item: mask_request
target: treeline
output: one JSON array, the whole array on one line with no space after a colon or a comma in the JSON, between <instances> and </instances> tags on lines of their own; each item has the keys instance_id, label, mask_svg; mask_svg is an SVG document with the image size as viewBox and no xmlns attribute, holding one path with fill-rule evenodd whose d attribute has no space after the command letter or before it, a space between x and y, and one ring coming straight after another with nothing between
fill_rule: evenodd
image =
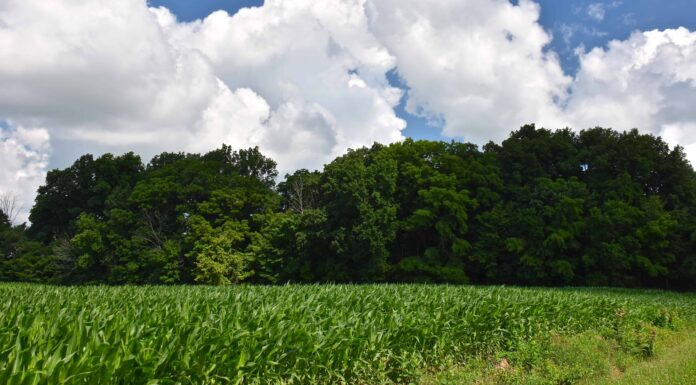
<instances>
[{"instance_id":1,"label":"treeline","mask_svg":"<svg viewBox=\"0 0 696 385\"><path fill-rule=\"evenodd\" d=\"M352 150L323 167L323 171L298 170L277 184L276 163L255 149L233 151L228 145L206 154L162 153L145 165L136 154L83 156L67 169L50 171L30 213L31 226L11 226L6 216L0 217L0 280L63 283L147 284L201 283L210 284L309 282L432 282L532 285L599 285L696 290L696 175L680 147L672 149L659 137L597 128L576 133L569 130L549 131L528 124L500 144L489 143L481 148L469 143L406 140L402 142Z\"/></svg>"}]
</instances>

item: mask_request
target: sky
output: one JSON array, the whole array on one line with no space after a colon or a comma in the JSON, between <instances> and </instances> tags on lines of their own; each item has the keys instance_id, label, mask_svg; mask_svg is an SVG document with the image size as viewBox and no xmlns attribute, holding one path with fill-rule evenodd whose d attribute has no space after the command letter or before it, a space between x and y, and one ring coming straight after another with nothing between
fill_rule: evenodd
<instances>
[{"instance_id":1,"label":"sky","mask_svg":"<svg viewBox=\"0 0 696 385\"><path fill-rule=\"evenodd\" d=\"M49 169L69 166L80 154L135 151L145 160L162 151L205 152L226 143L238 148L257 146L277 161L282 174L298 168L318 168L351 148L406 139L466 140L477 144L503 140L513 130L529 122L545 127L582 129L597 126L661 135L670 145L682 145L692 163L696 160L696 53L696 0L611 0L440 0L431 3L418 0L197 0L0 0L0 194L16 194L24 210L19 219L25 221L37 189Z\"/></svg>"}]
</instances>

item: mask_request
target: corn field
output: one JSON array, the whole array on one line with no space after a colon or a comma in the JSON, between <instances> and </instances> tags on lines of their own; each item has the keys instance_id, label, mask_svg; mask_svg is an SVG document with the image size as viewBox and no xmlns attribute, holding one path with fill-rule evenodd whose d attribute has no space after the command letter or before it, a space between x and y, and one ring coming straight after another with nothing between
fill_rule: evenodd
<instances>
[{"instance_id":1,"label":"corn field","mask_svg":"<svg viewBox=\"0 0 696 385\"><path fill-rule=\"evenodd\" d=\"M512 350L526 341L546 335L568 335L596 329L610 329L620 323L629 327L678 327L681 322L696 320L696 296L644 291L585 289L534 289L421 285L345 285L204 287L198 286L153 287L58 287L0 283L0 384L325 384L348 383L368 384L409 383L424 370L451 362L463 362L472 356Z\"/></svg>"}]
</instances>

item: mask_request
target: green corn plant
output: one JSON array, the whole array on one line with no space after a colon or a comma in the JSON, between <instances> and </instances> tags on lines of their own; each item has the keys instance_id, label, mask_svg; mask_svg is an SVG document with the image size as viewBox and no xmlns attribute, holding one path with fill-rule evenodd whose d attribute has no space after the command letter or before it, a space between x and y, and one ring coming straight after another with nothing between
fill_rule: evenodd
<instances>
[{"instance_id":1,"label":"green corn plant","mask_svg":"<svg viewBox=\"0 0 696 385\"><path fill-rule=\"evenodd\" d=\"M643 336L655 327L673 327L683 320L696 321L696 296L660 292L595 289L557 289L420 285L311 285L211 287L189 286L58 287L22 284L0 284L0 384L387 384L412 382L424 370L467 360L473 356L524 348L531 341L551 335L570 335L595 330L610 330L617 325L617 314L622 314L620 330L633 330ZM653 349L653 340L646 337L641 352Z\"/></svg>"}]
</instances>

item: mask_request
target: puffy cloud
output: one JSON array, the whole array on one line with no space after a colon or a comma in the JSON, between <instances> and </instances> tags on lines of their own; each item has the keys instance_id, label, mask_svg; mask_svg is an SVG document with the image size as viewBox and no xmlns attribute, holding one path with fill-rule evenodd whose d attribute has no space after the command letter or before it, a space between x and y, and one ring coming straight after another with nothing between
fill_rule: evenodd
<instances>
[{"instance_id":1,"label":"puffy cloud","mask_svg":"<svg viewBox=\"0 0 696 385\"><path fill-rule=\"evenodd\" d=\"M502 138L510 128L529 121L557 121L558 109L553 100L563 99L570 79L565 77L554 54L542 52L550 38L538 24L539 6L528 0L513 5L503 0L444 1L427 5L415 0L400 1L388 0L266 1L263 7L242 9L232 16L221 10L193 23L181 23L165 8L148 9L142 0L100 1L10 1L0 11L0 20L10 20L0 31L0 42L11 48L0 54L0 116L49 128L63 158L70 159L85 151L135 148L147 158L158 151L183 149L202 151L225 141L239 147L259 145L278 160L282 168L316 167L350 147L399 140L405 124L394 112L403 91L390 85L385 74L395 67L409 87L407 110L444 123L444 134L478 141ZM81 143L71 147L74 153L65 155L66 142Z\"/></svg>"},{"instance_id":2,"label":"puffy cloud","mask_svg":"<svg viewBox=\"0 0 696 385\"><path fill-rule=\"evenodd\" d=\"M274 152L279 155L307 151L306 156L326 159L348 147L400 139L405 122L395 116L393 109L401 97L401 91L389 85L384 74L394 66L394 59L369 31L362 1L267 1L263 7L243 9L234 16L220 10L194 23L181 23L165 8L148 8L143 0L97 1L10 1L0 8L0 19L5 21L0 32L0 44L9 48L0 54L0 116L23 122L38 123L51 129L55 140L71 140L102 147L125 148L132 145L147 155L163 150L195 149L201 151L217 146L225 139L238 146L265 145L269 148L280 148L289 141L275 141L282 126L297 127L298 119L315 122L318 110L328 123L307 130L324 130L315 137L332 136L328 148L292 141L298 147ZM280 122L292 110L296 121ZM296 167L290 160L278 159L288 169Z\"/></svg>"},{"instance_id":3,"label":"puffy cloud","mask_svg":"<svg viewBox=\"0 0 696 385\"><path fill-rule=\"evenodd\" d=\"M580 53L580 68L572 87L572 95L566 108L568 122L577 129L598 126L612 127L621 130L636 128L662 136L672 145L683 145L693 165L696 160L696 111L693 106L696 101L696 33L683 28L660 31L635 32L626 41L611 41L607 48L595 48L588 52Z\"/></svg>"},{"instance_id":4,"label":"puffy cloud","mask_svg":"<svg viewBox=\"0 0 696 385\"><path fill-rule=\"evenodd\" d=\"M538 23L539 5L531 1L521 0L517 6L502 0L474 0L468 1L444 0L432 3L415 0L381 0L372 2L369 11L372 30L396 58L398 72L410 88L406 107L408 111L444 123L444 135L480 142L491 139L498 140L504 138L512 128L528 122L545 122L552 126L560 122L560 111L555 101L564 99L571 79L564 75L555 53L542 50L552 39Z\"/></svg>"},{"instance_id":5,"label":"puffy cloud","mask_svg":"<svg viewBox=\"0 0 696 385\"><path fill-rule=\"evenodd\" d=\"M443 135L479 142L503 139L511 129L532 121L548 127L586 127L600 125L623 129L637 127L663 135L671 144L683 144L694 161L696 116L691 106L696 99L695 34L684 29L635 33L629 39L579 53L580 69L575 79L565 75L554 52L546 48L551 38L538 22L540 6L532 1L482 0L425 2L418 0L266 0L262 7L240 9L234 16L220 10L192 23L181 23L165 8L148 8L145 0L4 0L0 5L0 116L14 125L2 132L2 156L6 166L0 179L0 189L19 191L28 203L45 167L51 142L54 166L64 166L84 152L137 150L145 159L161 151L207 151L225 142L237 148L257 145L280 163L281 172L300 167L316 168L349 148L399 140L405 123L393 109L406 96L406 110L442 126ZM407 94L389 84L386 74L394 68L408 87ZM621 3L604 3L604 11Z\"/></svg>"},{"instance_id":6,"label":"puffy cloud","mask_svg":"<svg viewBox=\"0 0 696 385\"><path fill-rule=\"evenodd\" d=\"M206 151L226 142L236 147L258 146L278 161L282 172L299 167L317 167L350 147L400 140L405 123L394 112L402 91L389 85L385 73L394 66L394 59L369 31L363 1L267 1L263 7L244 9L232 16L221 10L193 23L180 23L166 8L148 8L144 0L41 1L35 0L9 0L0 5L0 80L0 117L22 125L48 127L52 145L61 152L54 157L54 165L63 166L83 152L121 151L134 149L147 158L161 151Z\"/></svg>"},{"instance_id":7,"label":"puffy cloud","mask_svg":"<svg viewBox=\"0 0 696 385\"><path fill-rule=\"evenodd\" d=\"M27 221L29 208L33 205L32 198L36 190L43 181L48 163L49 149L49 135L47 129L37 128L14 127L10 125L4 124L0 128L0 171L0 195L16 196L18 200L17 205L20 209L16 221L20 223Z\"/></svg>"},{"instance_id":8,"label":"puffy cloud","mask_svg":"<svg viewBox=\"0 0 696 385\"><path fill-rule=\"evenodd\" d=\"M636 128L662 136L672 145L683 145L692 164L696 161L696 74L696 33L683 28L660 31L636 32L626 41L611 41L606 48L595 48L589 52L579 49L579 70L574 79L564 74L554 53L544 51L551 37L538 24L539 6L523 0L516 7L506 1L441 1L435 4L406 0L374 0L369 10L373 32L395 58L399 74L409 86L407 110L442 123L444 135L479 142L503 139L511 129L531 121L553 129L566 126L578 129L601 126L623 130ZM603 3L604 10L618 7L622 2Z\"/></svg>"},{"instance_id":9,"label":"puffy cloud","mask_svg":"<svg viewBox=\"0 0 696 385\"><path fill-rule=\"evenodd\" d=\"M8 1L0 9L0 19L4 20L4 27L0 29L0 45L6 48L0 51L0 116L29 125L39 124L51 130L52 138L59 140L63 138L90 143L119 146L148 143L177 145L178 131L193 124L217 92L216 78L203 55L194 51L180 52L169 46L154 16L142 0L99 1ZM90 151L88 147L76 151Z\"/></svg>"}]
</instances>

